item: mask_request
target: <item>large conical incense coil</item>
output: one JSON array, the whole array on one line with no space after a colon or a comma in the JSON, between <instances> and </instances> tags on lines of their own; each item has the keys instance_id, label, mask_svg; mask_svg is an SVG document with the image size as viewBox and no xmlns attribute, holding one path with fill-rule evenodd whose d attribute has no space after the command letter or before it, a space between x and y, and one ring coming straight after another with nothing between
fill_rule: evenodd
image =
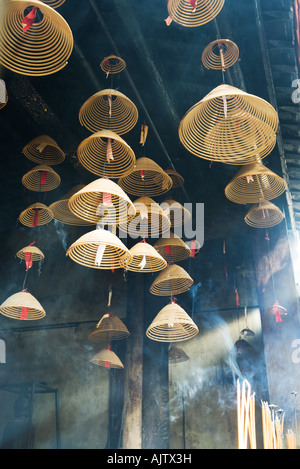
<instances>
[{"instance_id":1,"label":"large conical incense coil","mask_svg":"<svg viewBox=\"0 0 300 469\"><path fill-rule=\"evenodd\" d=\"M122 232L127 233L131 236L134 237L138 236L142 238L156 238L170 230L170 221L168 216L164 212L160 205L151 198L146 196L137 199L133 202L136 212L134 217L130 208L128 214L128 218L126 223L120 223L119 227Z\"/></svg>"},{"instance_id":2,"label":"large conical incense coil","mask_svg":"<svg viewBox=\"0 0 300 469\"><path fill-rule=\"evenodd\" d=\"M60 185L61 179L59 175L48 165L38 165L27 172L22 178L22 184L29 190L37 192L45 192L50 191L56 189Z\"/></svg>"},{"instance_id":3,"label":"large conical incense coil","mask_svg":"<svg viewBox=\"0 0 300 469\"><path fill-rule=\"evenodd\" d=\"M23 320L37 320L43 318L46 314L43 308L36 298L33 295L26 291L22 291L12 295L4 301L0 307L0 313L4 316L14 319Z\"/></svg>"},{"instance_id":4,"label":"large conical incense coil","mask_svg":"<svg viewBox=\"0 0 300 469\"><path fill-rule=\"evenodd\" d=\"M150 293L159 296L166 296L177 295L185 292L193 285L194 281L186 271L182 268L176 264L172 264L164 269L155 279L152 284L150 288Z\"/></svg>"},{"instance_id":5,"label":"large conical incense coil","mask_svg":"<svg viewBox=\"0 0 300 469\"><path fill-rule=\"evenodd\" d=\"M168 0L167 8L168 10L170 20L173 20L177 23L183 26L188 27L197 27L207 23L214 19L220 12L222 10L225 0Z\"/></svg>"},{"instance_id":6,"label":"large conical incense coil","mask_svg":"<svg viewBox=\"0 0 300 469\"><path fill-rule=\"evenodd\" d=\"M226 39L220 39L212 42L206 46L202 54L202 62L205 67L209 69L220 70L224 71L229 68L235 64L239 57L239 49L235 43L230 40Z\"/></svg>"},{"instance_id":7,"label":"large conical incense coil","mask_svg":"<svg viewBox=\"0 0 300 469\"><path fill-rule=\"evenodd\" d=\"M65 154L58 145L53 139L46 135L42 135L33 139L26 145L24 147L22 151L25 156L30 160L37 163L50 165L54 165L62 163L65 159Z\"/></svg>"},{"instance_id":8,"label":"large conical incense coil","mask_svg":"<svg viewBox=\"0 0 300 469\"><path fill-rule=\"evenodd\" d=\"M45 257L43 253L40 249L33 245L28 245L17 252L16 255L19 258L23 260L26 260L26 253L29 253L33 262L36 261L42 261Z\"/></svg>"},{"instance_id":9,"label":"large conical incense coil","mask_svg":"<svg viewBox=\"0 0 300 469\"><path fill-rule=\"evenodd\" d=\"M100 64L101 69L105 72L107 76L110 74L117 74L123 71L126 67L126 62L121 58L113 54L111 54L103 59Z\"/></svg>"},{"instance_id":10,"label":"large conical incense coil","mask_svg":"<svg viewBox=\"0 0 300 469\"><path fill-rule=\"evenodd\" d=\"M19 220L22 224L26 226L31 227L39 226L47 224L53 220L53 214L50 208L43 204L38 202L31 205L24 210L19 216Z\"/></svg>"},{"instance_id":11,"label":"large conical incense coil","mask_svg":"<svg viewBox=\"0 0 300 469\"><path fill-rule=\"evenodd\" d=\"M136 161L135 154L129 145L118 135L116 133L109 130L102 130L95 133L81 142L77 150L78 161L90 172L99 176L105 176L113 179L117 179L127 172L132 170Z\"/></svg>"},{"instance_id":12,"label":"large conical incense coil","mask_svg":"<svg viewBox=\"0 0 300 469\"><path fill-rule=\"evenodd\" d=\"M190 249L184 241L171 231L170 236L166 238L164 237L160 238L154 245L155 248L167 262L176 262L184 260L188 258L191 253Z\"/></svg>"},{"instance_id":13,"label":"large conical incense coil","mask_svg":"<svg viewBox=\"0 0 300 469\"><path fill-rule=\"evenodd\" d=\"M116 315L110 312L105 314L104 314L98 323L95 328L88 336L89 340L94 341L107 341L120 340L128 337L130 334L127 328L121 319Z\"/></svg>"},{"instance_id":14,"label":"large conical incense coil","mask_svg":"<svg viewBox=\"0 0 300 469\"><path fill-rule=\"evenodd\" d=\"M79 184L73 188L66 194L62 198L57 201L52 203L49 207L53 214L54 219L60 222L68 225L79 226L89 226L97 224L95 223L91 223L76 216L71 212L68 206L69 198L85 186L84 184Z\"/></svg>"},{"instance_id":15,"label":"large conical incense coil","mask_svg":"<svg viewBox=\"0 0 300 469\"><path fill-rule=\"evenodd\" d=\"M125 368L118 356L108 347L108 348L100 350L90 361L92 363L101 366L103 366L109 369L112 368L117 369L121 369Z\"/></svg>"},{"instance_id":16,"label":"large conical incense coil","mask_svg":"<svg viewBox=\"0 0 300 469\"><path fill-rule=\"evenodd\" d=\"M86 127L90 131L94 133L101 130L108 129L120 135L122 135L128 132L136 125L138 118L138 111L134 103L122 93L116 90L110 89L106 89L96 93L86 100L84 104L81 107L79 113L79 118L80 124Z\"/></svg>"},{"instance_id":17,"label":"large conical incense coil","mask_svg":"<svg viewBox=\"0 0 300 469\"><path fill-rule=\"evenodd\" d=\"M106 178L100 178L87 185L69 198L68 207L74 215L87 221L96 224L101 221L105 224L115 225L127 221L129 209L134 217L136 210L132 202L122 189L114 182Z\"/></svg>"},{"instance_id":18,"label":"large conical incense coil","mask_svg":"<svg viewBox=\"0 0 300 469\"><path fill-rule=\"evenodd\" d=\"M119 268L126 268L127 264L132 260L132 256L129 250L121 241L118 237L109 231L99 228L82 236L71 245L65 254L68 256L75 262L86 267L97 269L112 270Z\"/></svg>"},{"instance_id":19,"label":"large conical incense coil","mask_svg":"<svg viewBox=\"0 0 300 469\"><path fill-rule=\"evenodd\" d=\"M5 80L0 79L0 109L1 109L6 106L6 105L8 101L8 95L5 82L3 81Z\"/></svg>"},{"instance_id":20,"label":"large conical incense coil","mask_svg":"<svg viewBox=\"0 0 300 469\"><path fill-rule=\"evenodd\" d=\"M147 337L153 340L161 342L181 342L192 338L197 335L199 331L197 326L189 315L184 310L184 309L177 304L172 302L163 308L157 315L148 328L146 332Z\"/></svg>"},{"instance_id":21,"label":"large conical incense coil","mask_svg":"<svg viewBox=\"0 0 300 469\"><path fill-rule=\"evenodd\" d=\"M131 262L127 265L126 269L130 271L143 273L156 272L162 270L167 266L167 262L163 258L151 245L143 241L141 241L134 245L130 250L132 257Z\"/></svg>"},{"instance_id":22,"label":"large conical incense coil","mask_svg":"<svg viewBox=\"0 0 300 469\"><path fill-rule=\"evenodd\" d=\"M44 4L45 3L47 4L51 7L55 9L61 6L66 0L42 0Z\"/></svg>"},{"instance_id":23,"label":"large conical incense coil","mask_svg":"<svg viewBox=\"0 0 300 469\"><path fill-rule=\"evenodd\" d=\"M154 161L146 157L141 157L136 160L136 164L133 170L128 172L121 177L118 182L120 186L124 189L124 191L132 195L140 196L145 195L151 197L162 195L170 190L172 186L172 180L168 174Z\"/></svg>"},{"instance_id":24,"label":"large conical incense coil","mask_svg":"<svg viewBox=\"0 0 300 469\"><path fill-rule=\"evenodd\" d=\"M254 163L241 167L240 169L234 177L226 187L225 192L226 197L233 202L240 204L257 203L262 199L271 200L281 195L285 191L287 186L285 180L266 167L261 163Z\"/></svg>"},{"instance_id":25,"label":"large conical incense coil","mask_svg":"<svg viewBox=\"0 0 300 469\"><path fill-rule=\"evenodd\" d=\"M241 165L259 161L270 153L276 144L276 133L278 125L278 117L274 108L266 101L229 85L219 85L189 110L182 119L179 126L179 138L184 147L193 154L204 159L228 164Z\"/></svg>"},{"instance_id":26,"label":"large conical incense coil","mask_svg":"<svg viewBox=\"0 0 300 469\"><path fill-rule=\"evenodd\" d=\"M189 360L189 356L180 348L175 344L171 344L169 350L169 363L172 364L183 363L181 362L187 361Z\"/></svg>"},{"instance_id":27,"label":"large conical incense coil","mask_svg":"<svg viewBox=\"0 0 300 469\"><path fill-rule=\"evenodd\" d=\"M274 226L280 223L284 219L284 215L278 207L272 203L268 201L261 201L261 202L252 206L247 213L244 219L247 224L252 227L257 228L269 228Z\"/></svg>"},{"instance_id":28,"label":"large conical incense coil","mask_svg":"<svg viewBox=\"0 0 300 469\"><path fill-rule=\"evenodd\" d=\"M7 2L1 2L0 16L3 20L0 32L0 63L5 67L12 71L23 75L34 76L42 76L52 74L60 70L66 66L73 49L73 37L72 32L68 24L58 12L43 2L36 0L11 0ZM30 27L25 31L22 30L26 25Z\"/></svg>"},{"instance_id":29,"label":"large conical incense coil","mask_svg":"<svg viewBox=\"0 0 300 469\"><path fill-rule=\"evenodd\" d=\"M181 175L176 171L172 169L167 168L165 171L171 178L173 183L172 188L173 189L183 186L184 182L184 179L182 175Z\"/></svg>"},{"instance_id":30,"label":"large conical incense coil","mask_svg":"<svg viewBox=\"0 0 300 469\"><path fill-rule=\"evenodd\" d=\"M183 205L176 201L171 198L167 198L161 205L163 209L165 214L169 217L172 229L173 228L183 225L191 220L191 215L190 211L183 206Z\"/></svg>"}]
</instances>

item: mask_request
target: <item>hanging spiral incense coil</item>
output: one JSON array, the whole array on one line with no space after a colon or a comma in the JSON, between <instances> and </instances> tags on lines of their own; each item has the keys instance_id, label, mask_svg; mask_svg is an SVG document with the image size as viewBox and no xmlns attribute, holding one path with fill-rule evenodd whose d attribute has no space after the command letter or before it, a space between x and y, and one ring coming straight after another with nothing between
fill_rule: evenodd
<instances>
[{"instance_id":1,"label":"hanging spiral incense coil","mask_svg":"<svg viewBox=\"0 0 300 469\"><path fill-rule=\"evenodd\" d=\"M3 19L2 26L0 33L0 63L5 67L18 74L33 76L42 76L52 74L60 70L65 67L73 49L73 37L72 32L68 24L58 12L43 2L36 0L11 0L8 2L1 2L2 8L0 12ZM32 8L36 8L36 14L34 22L29 29L24 32L22 21Z\"/></svg>"},{"instance_id":2,"label":"hanging spiral incense coil","mask_svg":"<svg viewBox=\"0 0 300 469\"><path fill-rule=\"evenodd\" d=\"M149 158L142 157L136 160L136 164L133 170L126 173L118 180L118 184L122 187L124 191L132 195L139 196L143 196L141 195L152 197L161 195L169 191L172 186L172 180L159 165Z\"/></svg>"},{"instance_id":3,"label":"hanging spiral incense coil","mask_svg":"<svg viewBox=\"0 0 300 469\"><path fill-rule=\"evenodd\" d=\"M285 191L287 187L285 180L266 167L261 163L254 163L242 167L226 187L225 192L226 197L233 202L240 204L254 203L258 203L261 199L270 200L280 196Z\"/></svg>"},{"instance_id":4,"label":"hanging spiral incense coil","mask_svg":"<svg viewBox=\"0 0 300 469\"><path fill-rule=\"evenodd\" d=\"M37 163L41 164L54 165L62 163L65 159L65 154L54 140L46 135L42 135L33 139L27 144L23 147L22 153L30 160Z\"/></svg>"},{"instance_id":5,"label":"hanging spiral incense coil","mask_svg":"<svg viewBox=\"0 0 300 469\"><path fill-rule=\"evenodd\" d=\"M183 26L188 27L197 27L207 23L214 19L218 15L222 9L224 5L225 0L204 0L192 1L186 0L168 0L167 8L171 19L177 23Z\"/></svg>"},{"instance_id":6,"label":"hanging spiral incense coil","mask_svg":"<svg viewBox=\"0 0 300 469\"><path fill-rule=\"evenodd\" d=\"M60 185L61 179L59 175L48 165L38 165L26 173L22 178L22 184L29 190L37 192L43 192L50 191L56 189Z\"/></svg>"},{"instance_id":7,"label":"hanging spiral incense coil","mask_svg":"<svg viewBox=\"0 0 300 469\"><path fill-rule=\"evenodd\" d=\"M191 214L189 210L188 210L182 205L171 198L167 198L161 205L164 211L168 216L170 220L171 226L173 228L184 225L184 224L189 222L191 219Z\"/></svg>"},{"instance_id":8,"label":"hanging spiral incense coil","mask_svg":"<svg viewBox=\"0 0 300 469\"><path fill-rule=\"evenodd\" d=\"M136 125L138 118L138 111L134 103L121 92L111 89L106 89L96 93L86 100L84 104L81 107L79 113L79 118L80 124L86 127L90 131L94 133L104 129L108 129L120 135L122 135L128 132Z\"/></svg>"},{"instance_id":9,"label":"hanging spiral incense coil","mask_svg":"<svg viewBox=\"0 0 300 469\"><path fill-rule=\"evenodd\" d=\"M19 216L19 220L22 224L26 226L31 227L39 226L47 224L53 220L53 214L49 207L44 204L40 203L34 203L25 209Z\"/></svg>"},{"instance_id":10,"label":"hanging spiral incense coil","mask_svg":"<svg viewBox=\"0 0 300 469\"><path fill-rule=\"evenodd\" d=\"M134 205L122 189L117 184L110 180L105 178L101 178L94 181L83 188L69 198L68 206L71 212L76 216L88 222L97 224L99 222L109 225L117 225L123 222L127 221L129 209L133 216L134 216L136 212Z\"/></svg>"},{"instance_id":11,"label":"hanging spiral incense coil","mask_svg":"<svg viewBox=\"0 0 300 469\"><path fill-rule=\"evenodd\" d=\"M180 362L188 361L189 359L188 355L180 348L176 345L175 344L171 344L169 350L169 363L171 364L182 363Z\"/></svg>"},{"instance_id":12,"label":"hanging spiral incense coil","mask_svg":"<svg viewBox=\"0 0 300 469\"><path fill-rule=\"evenodd\" d=\"M284 219L284 215L280 209L272 203L268 201L261 201L260 203L252 206L247 213L244 220L250 226L256 228L267 228L272 227L280 223Z\"/></svg>"},{"instance_id":13,"label":"hanging spiral incense coil","mask_svg":"<svg viewBox=\"0 0 300 469\"><path fill-rule=\"evenodd\" d=\"M154 246L155 248L167 262L178 262L187 259L190 255L191 251L185 242L174 233L170 232L170 237L166 238L161 238L156 242Z\"/></svg>"},{"instance_id":14,"label":"hanging spiral incense coil","mask_svg":"<svg viewBox=\"0 0 300 469\"><path fill-rule=\"evenodd\" d=\"M132 256L130 252L117 236L111 233L110 231L99 228L82 236L71 245L67 251L66 255L75 262L86 267L97 269L112 270L119 268L126 268L127 264L131 262ZM101 258L98 258L99 249L103 249Z\"/></svg>"},{"instance_id":15,"label":"hanging spiral incense coil","mask_svg":"<svg viewBox=\"0 0 300 469\"><path fill-rule=\"evenodd\" d=\"M36 261L42 261L45 257L43 253L40 249L33 245L28 245L30 246L27 246L18 251L16 254L17 257L23 260L25 260L26 256L26 253L30 253L31 254L31 258L33 262Z\"/></svg>"},{"instance_id":16,"label":"hanging spiral incense coil","mask_svg":"<svg viewBox=\"0 0 300 469\"><path fill-rule=\"evenodd\" d=\"M109 312L109 313L104 314L98 323L93 331L88 335L88 339L92 341L107 341L120 340L128 337L130 334L127 328L123 322L118 316L113 313Z\"/></svg>"},{"instance_id":17,"label":"hanging spiral incense coil","mask_svg":"<svg viewBox=\"0 0 300 469\"><path fill-rule=\"evenodd\" d=\"M90 361L92 363L101 366L103 366L109 369L112 368L117 369L121 369L125 368L118 356L108 347L109 348L103 349L94 356Z\"/></svg>"},{"instance_id":18,"label":"hanging spiral incense coil","mask_svg":"<svg viewBox=\"0 0 300 469\"><path fill-rule=\"evenodd\" d=\"M61 6L66 0L42 0L42 2L47 4L51 7L55 9Z\"/></svg>"},{"instance_id":19,"label":"hanging spiral incense coil","mask_svg":"<svg viewBox=\"0 0 300 469\"><path fill-rule=\"evenodd\" d=\"M202 62L205 67L209 69L220 70L224 70L229 68L235 64L239 57L239 49L235 43L227 39L219 39L221 40L216 40L207 45L202 54Z\"/></svg>"},{"instance_id":20,"label":"hanging spiral incense coil","mask_svg":"<svg viewBox=\"0 0 300 469\"><path fill-rule=\"evenodd\" d=\"M167 262L163 258L151 245L143 241L141 241L132 247L130 250L132 257L131 262L127 264L127 270L137 272L144 273L155 272L159 271L163 269L167 266Z\"/></svg>"},{"instance_id":21,"label":"hanging spiral incense coil","mask_svg":"<svg viewBox=\"0 0 300 469\"><path fill-rule=\"evenodd\" d=\"M14 319L23 320L37 320L45 317L46 313L42 306L35 297L26 291L22 291L12 295L3 302L0 307L0 313L4 316Z\"/></svg>"},{"instance_id":22,"label":"hanging spiral incense coil","mask_svg":"<svg viewBox=\"0 0 300 469\"><path fill-rule=\"evenodd\" d=\"M163 234L167 233L170 229L170 221L168 216L164 212L160 205L150 198L145 196L137 199L133 202L135 209L135 216L129 208L127 221L119 224L120 231L128 234L132 237L151 238L156 238Z\"/></svg>"},{"instance_id":23,"label":"hanging spiral incense coil","mask_svg":"<svg viewBox=\"0 0 300 469\"><path fill-rule=\"evenodd\" d=\"M66 194L62 198L57 201L52 203L49 207L53 214L54 219L60 222L68 225L79 226L88 226L95 225L95 223L91 223L76 216L71 212L68 206L69 198L80 190L86 185L80 184L73 188Z\"/></svg>"},{"instance_id":24,"label":"hanging spiral incense coil","mask_svg":"<svg viewBox=\"0 0 300 469\"><path fill-rule=\"evenodd\" d=\"M274 108L266 101L258 97L246 93L229 85L221 85L213 90L187 112L181 121L179 128L179 138L184 147L193 154L204 159L228 164L243 165L259 161L270 153L276 143L276 133L278 125L278 117Z\"/></svg>"},{"instance_id":25,"label":"hanging spiral incense coil","mask_svg":"<svg viewBox=\"0 0 300 469\"><path fill-rule=\"evenodd\" d=\"M134 152L128 144L118 135L116 133L109 130L103 130L95 133L81 142L77 150L78 161L89 171L101 177L105 176L113 179L117 179L127 172L133 170L136 160Z\"/></svg>"},{"instance_id":26,"label":"hanging spiral incense coil","mask_svg":"<svg viewBox=\"0 0 300 469\"><path fill-rule=\"evenodd\" d=\"M100 64L101 69L108 75L111 74L117 74L123 71L126 67L126 63L123 59L112 54L103 59Z\"/></svg>"},{"instance_id":27,"label":"hanging spiral incense coil","mask_svg":"<svg viewBox=\"0 0 300 469\"><path fill-rule=\"evenodd\" d=\"M172 185L172 189L174 189L183 186L184 182L184 178L176 171L172 169L167 168L165 171L171 178L173 183Z\"/></svg>"},{"instance_id":28,"label":"hanging spiral incense coil","mask_svg":"<svg viewBox=\"0 0 300 469\"><path fill-rule=\"evenodd\" d=\"M182 307L175 303L170 303L161 310L154 319L148 328L146 332L147 337L150 339L161 342L179 342L191 339L197 335L199 331L197 326L189 315L184 310Z\"/></svg>"},{"instance_id":29,"label":"hanging spiral incense coil","mask_svg":"<svg viewBox=\"0 0 300 469\"><path fill-rule=\"evenodd\" d=\"M194 281L190 276L184 269L177 265L173 264L165 268L155 279L150 287L150 293L159 296L168 296L177 295L186 292L193 285Z\"/></svg>"}]
</instances>

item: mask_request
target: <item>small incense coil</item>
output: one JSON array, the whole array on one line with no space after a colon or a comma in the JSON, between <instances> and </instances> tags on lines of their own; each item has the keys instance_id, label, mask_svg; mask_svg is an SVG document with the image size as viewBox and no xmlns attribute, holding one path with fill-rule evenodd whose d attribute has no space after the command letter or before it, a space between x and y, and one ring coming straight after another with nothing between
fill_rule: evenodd
<instances>
[{"instance_id":1,"label":"small incense coil","mask_svg":"<svg viewBox=\"0 0 300 469\"><path fill-rule=\"evenodd\" d=\"M105 314L104 314L98 323L93 331L88 335L88 339L92 341L109 341L120 340L128 337L130 334L127 328L121 319L116 315L110 312Z\"/></svg>"},{"instance_id":2,"label":"small incense coil","mask_svg":"<svg viewBox=\"0 0 300 469\"><path fill-rule=\"evenodd\" d=\"M173 344L171 344L169 350L169 363L171 364L175 364L190 360L189 359L189 356L180 348L177 345Z\"/></svg>"},{"instance_id":3,"label":"small incense coil","mask_svg":"<svg viewBox=\"0 0 300 469\"><path fill-rule=\"evenodd\" d=\"M171 178L173 183L172 188L173 189L180 187L184 185L184 180L183 176L179 174L179 173L172 169L167 168L165 171Z\"/></svg>"},{"instance_id":4,"label":"small incense coil","mask_svg":"<svg viewBox=\"0 0 300 469\"><path fill-rule=\"evenodd\" d=\"M126 62L121 58L113 54L111 54L103 59L100 64L100 66L103 71L106 75L113 74L117 74L123 71L126 67Z\"/></svg>"},{"instance_id":5,"label":"small incense coil","mask_svg":"<svg viewBox=\"0 0 300 469\"><path fill-rule=\"evenodd\" d=\"M143 195L151 197L162 195L170 190L172 186L172 180L160 166L152 160L146 157L141 157L136 160L136 164L133 170L126 173L119 179L118 184L122 187L124 191L132 195L138 196L138 197Z\"/></svg>"},{"instance_id":6,"label":"small incense coil","mask_svg":"<svg viewBox=\"0 0 300 469\"><path fill-rule=\"evenodd\" d=\"M26 291L22 291L12 295L4 301L0 307L0 313L4 316L14 319L23 320L37 320L45 317L46 313L41 305L35 297ZM28 310L25 309L28 308Z\"/></svg>"},{"instance_id":7,"label":"small incense coil","mask_svg":"<svg viewBox=\"0 0 300 469\"><path fill-rule=\"evenodd\" d=\"M167 8L170 16L172 20L181 25L187 27L197 27L205 24L211 21L219 14L222 9L224 5L225 0L198 0L196 8L193 7L191 3L187 0L168 0Z\"/></svg>"},{"instance_id":8,"label":"small incense coil","mask_svg":"<svg viewBox=\"0 0 300 469\"><path fill-rule=\"evenodd\" d=\"M150 293L159 296L168 296L177 295L186 292L193 285L194 281L186 271L182 268L176 264L172 264L164 269L155 279L150 287Z\"/></svg>"},{"instance_id":9,"label":"small incense coil","mask_svg":"<svg viewBox=\"0 0 300 469\"><path fill-rule=\"evenodd\" d=\"M179 342L191 339L197 335L199 331L197 326L188 314L184 310L182 307L175 303L170 303L161 310L154 319L146 332L147 337L150 339L161 342Z\"/></svg>"},{"instance_id":10,"label":"small incense coil","mask_svg":"<svg viewBox=\"0 0 300 469\"><path fill-rule=\"evenodd\" d=\"M77 150L78 161L89 171L101 177L105 176L111 179L117 179L127 172L133 169L136 161L135 154L129 145L118 135L116 133L109 130L103 130L95 133L81 142ZM109 155L112 155L113 159L110 159Z\"/></svg>"},{"instance_id":11,"label":"small incense coil","mask_svg":"<svg viewBox=\"0 0 300 469\"><path fill-rule=\"evenodd\" d=\"M189 248L185 242L175 234L172 232L170 232L170 237L166 238L161 238L156 242L154 246L155 248L167 262L178 262L186 259L190 256L191 252Z\"/></svg>"},{"instance_id":12,"label":"small incense coil","mask_svg":"<svg viewBox=\"0 0 300 469\"><path fill-rule=\"evenodd\" d=\"M133 202L135 209L135 217L129 209L127 223L120 223L119 227L121 231L128 234L133 237L138 236L142 238L156 238L170 230L170 221L168 217L164 212L159 204L149 197L144 196L137 199Z\"/></svg>"},{"instance_id":13,"label":"small incense coil","mask_svg":"<svg viewBox=\"0 0 300 469\"><path fill-rule=\"evenodd\" d=\"M130 250L132 257L131 263L127 264L126 269L130 271L143 273L156 272L162 270L167 266L167 262L163 258L151 245L143 241L141 241L134 245Z\"/></svg>"},{"instance_id":14,"label":"small incense coil","mask_svg":"<svg viewBox=\"0 0 300 469\"><path fill-rule=\"evenodd\" d=\"M191 220L191 214L189 210L188 210L182 205L171 198L167 198L161 205L162 208L163 206L164 213L166 213L170 219L171 227L172 228L178 227L183 225Z\"/></svg>"},{"instance_id":15,"label":"small incense coil","mask_svg":"<svg viewBox=\"0 0 300 469\"><path fill-rule=\"evenodd\" d=\"M81 107L79 113L79 118L80 124L86 127L90 131L94 133L104 129L108 129L120 135L122 135L128 132L136 125L138 118L138 111L134 103L121 92L111 89L106 89L96 93L86 100L84 104Z\"/></svg>"},{"instance_id":16,"label":"small incense coil","mask_svg":"<svg viewBox=\"0 0 300 469\"><path fill-rule=\"evenodd\" d=\"M235 176L225 188L225 196L231 201L239 204L258 203L261 199L270 200L278 197L286 190L287 186L285 180L266 167L262 163L254 163L241 167Z\"/></svg>"},{"instance_id":17,"label":"small incense coil","mask_svg":"<svg viewBox=\"0 0 300 469\"><path fill-rule=\"evenodd\" d=\"M54 9L55 9L61 6L66 0L42 0L42 2L47 4Z\"/></svg>"},{"instance_id":18,"label":"small incense coil","mask_svg":"<svg viewBox=\"0 0 300 469\"><path fill-rule=\"evenodd\" d=\"M247 213L244 219L247 224L252 227L257 228L269 228L279 224L284 218L284 214L282 212L277 206L272 203L268 201L261 201L260 203L252 206Z\"/></svg>"},{"instance_id":19,"label":"small incense coil","mask_svg":"<svg viewBox=\"0 0 300 469\"><path fill-rule=\"evenodd\" d=\"M287 315L287 309L284 307L280 305L276 301L276 303L267 309L267 312L274 315L279 314L280 316L284 316Z\"/></svg>"},{"instance_id":20,"label":"small incense coil","mask_svg":"<svg viewBox=\"0 0 300 469\"><path fill-rule=\"evenodd\" d=\"M31 140L28 144L23 147L22 153L30 160L37 163L50 165L54 165L62 163L65 159L65 154L54 140L46 135L42 135Z\"/></svg>"},{"instance_id":21,"label":"small incense coil","mask_svg":"<svg viewBox=\"0 0 300 469\"><path fill-rule=\"evenodd\" d=\"M30 253L31 255L32 261L40 261L44 260L45 257L43 253L40 249L33 245L28 245L30 246L27 246L18 251L16 254L17 257L23 260L25 260L25 253Z\"/></svg>"},{"instance_id":22,"label":"small incense coil","mask_svg":"<svg viewBox=\"0 0 300 469\"><path fill-rule=\"evenodd\" d=\"M49 207L53 214L54 219L60 222L68 225L77 226L90 226L95 225L95 223L91 223L76 216L71 212L68 206L69 198L85 186L84 184L79 184L73 188L66 194L62 198L57 201L52 203Z\"/></svg>"},{"instance_id":23,"label":"small incense coil","mask_svg":"<svg viewBox=\"0 0 300 469\"><path fill-rule=\"evenodd\" d=\"M226 39L220 39L214 41L207 45L202 54L202 62L205 67L209 69L220 70L224 71L229 68L235 64L239 57L239 48L235 43L230 40Z\"/></svg>"},{"instance_id":24,"label":"small incense coil","mask_svg":"<svg viewBox=\"0 0 300 469\"><path fill-rule=\"evenodd\" d=\"M192 250L194 250L194 255L198 253L200 251L201 247L201 246L198 240L192 240L190 241L186 241L186 245L188 246L192 253Z\"/></svg>"},{"instance_id":25,"label":"small incense coil","mask_svg":"<svg viewBox=\"0 0 300 469\"><path fill-rule=\"evenodd\" d=\"M69 198L68 206L71 212L76 216L88 222L96 224L100 222L109 225L117 225L127 220L129 210L134 216L136 212L134 205L122 189L117 184L110 180L105 178L100 178L87 185ZM105 199L109 196L109 200Z\"/></svg>"},{"instance_id":26,"label":"small incense coil","mask_svg":"<svg viewBox=\"0 0 300 469\"><path fill-rule=\"evenodd\" d=\"M72 32L68 24L58 12L43 2L36 0L11 0L8 2L3 2L1 16L4 20L0 32L0 63L5 67L18 74L32 76L44 76L57 72L66 66L73 49L73 37ZM23 33L23 28L22 19L30 12L29 7L33 7L37 8L36 19L29 29Z\"/></svg>"},{"instance_id":27,"label":"small incense coil","mask_svg":"<svg viewBox=\"0 0 300 469\"><path fill-rule=\"evenodd\" d=\"M99 351L90 361L92 363L101 366L103 366L109 369L111 368L118 369L122 369L125 367L124 366L119 358L110 348L106 348Z\"/></svg>"},{"instance_id":28,"label":"small incense coil","mask_svg":"<svg viewBox=\"0 0 300 469\"><path fill-rule=\"evenodd\" d=\"M50 191L56 189L60 185L61 181L60 177L50 166L46 165L38 165L26 173L22 178L22 184L29 190L37 192L45 192ZM45 181L43 181L43 177L45 177Z\"/></svg>"},{"instance_id":29,"label":"small incense coil","mask_svg":"<svg viewBox=\"0 0 300 469\"><path fill-rule=\"evenodd\" d=\"M276 144L276 133L278 126L278 117L274 108L266 101L229 85L219 85L189 110L182 119L179 126L179 138L184 147L190 152L196 156L207 160L236 165L244 165L259 161L270 153Z\"/></svg>"},{"instance_id":30,"label":"small incense coil","mask_svg":"<svg viewBox=\"0 0 300 469\"><path fill-rule=\"evenodd\" d=\"M43 204L38 202L31 205L24 210L19 216L19 221L24 225L30 227L39 226L47 224L53 220L53 214L50 208ZM38 216L35 224L35 217L38 210Z\"/></svg>"},{"instance_id":31,"label":"small incense coil","mask_svg":"<svg viewBox=\"0 0 300 469\"><path fill-rule=\"evenodd\" d=\"M112 270L119 268L126 268L127 264L131 262L132 256L128 249L117 236L111 233L110 231L98 228L98 229L87 233L74 242L67 250L66 255L75 262L86 267L97 269ZM105 246L100 265L97 263L97 253L100 246Z\"/></svg>"}]
</instances>

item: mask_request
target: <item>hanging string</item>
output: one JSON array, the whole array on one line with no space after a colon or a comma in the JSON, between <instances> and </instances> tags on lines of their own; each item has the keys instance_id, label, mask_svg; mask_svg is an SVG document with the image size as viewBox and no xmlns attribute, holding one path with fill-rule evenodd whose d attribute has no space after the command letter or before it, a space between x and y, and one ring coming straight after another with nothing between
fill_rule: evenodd
<instances>
[{"instance_id":1,"label":"hanging string","mask_svg":"<svg viewBox=\"0 0 300 469\"><path fill-rule=\"evenodd\" d=\"M22 290L26 290L25 289L26 280L28 275L28 270L26 270L24 279L23 284Z\"/></svg>"},{"instance_id":2,"label":"hanging string","mask_svg":"<svg viewBox=\"0 0 300 469\"><path fill-rule=\"evenodd\" d=\"M267 241L268 251L268 255L267 255L269 267L269 271L271 276L272 284L274 299L275 301L277 298L275 286L275 283L271 266L270 256L271 252L269 243L270 241L267 229L265 239Z\"/></svg>"}]
</instances>

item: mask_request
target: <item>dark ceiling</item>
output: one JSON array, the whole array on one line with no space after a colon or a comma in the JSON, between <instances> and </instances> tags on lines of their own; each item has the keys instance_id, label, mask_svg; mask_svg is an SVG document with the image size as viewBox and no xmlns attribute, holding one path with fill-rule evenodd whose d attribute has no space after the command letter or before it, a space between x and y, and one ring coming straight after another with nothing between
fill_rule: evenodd
<instances>
[{"instance_id":1,"label":"dark ceiling","mask_svg":"<svg viewBox=\"0 0 300 469\"><path fill-rule=\"evenodd\" d=\"M109 88L118 89L135 103L139 112L139 121L133 130L123 136L138 157L146 155L164 168L173 167L185 178L184 188L176 191L173 197L182 202L205 202L206 237L221 237L224 232L248 230L243 218L247 208L229 202L224 195L225 186L237 171L239 167L213 163L197 158L184 149L178 138L179 122L188 109L224 80L220 72L206 69L202 64L201 55L206 45L217 38L230 39L236 43L240 52L239 61L225 73L225 82L269 101L279 113L280 123L277 146L263 163L281 175L288 169L291 187L291 197L288 202L293 200L297 225L300 226L300 214L299 157L300 147L298 140L299 105L292 102L292 83L298 76L293 0L253 0L249 1L227 0L221 12L214 21L197 28L186 28L173 22L168 27L164 21L168 15L166 0L67 0L57 10L70 25L74 38L74 49L66 67L53 75L36 78L19 75L3 68L2 75L8 90L9 102L0 112L1 184L2 231L15 226L20 212L28 205L36 201L36 195L24 189L21 183L22 176L33 165L22 154L22 147L36 136L46 134L53 138L66 153L66 161L56 169L62 178L62 185L57 189L47 194L45 203L51 204L78 182L88 182L96 178L77 163L76 150L80 142L91 134L79 124L78 113L81 106L91 95L102 89ZM107 78L100 67L101 59L113 53L125 60L127 67L120 75ZM145 122L150 128L145 148L139 144L140 125ZM276 203L285 210L289 227L293 224L285 194Z\"/></svg>"}]
</instances>

